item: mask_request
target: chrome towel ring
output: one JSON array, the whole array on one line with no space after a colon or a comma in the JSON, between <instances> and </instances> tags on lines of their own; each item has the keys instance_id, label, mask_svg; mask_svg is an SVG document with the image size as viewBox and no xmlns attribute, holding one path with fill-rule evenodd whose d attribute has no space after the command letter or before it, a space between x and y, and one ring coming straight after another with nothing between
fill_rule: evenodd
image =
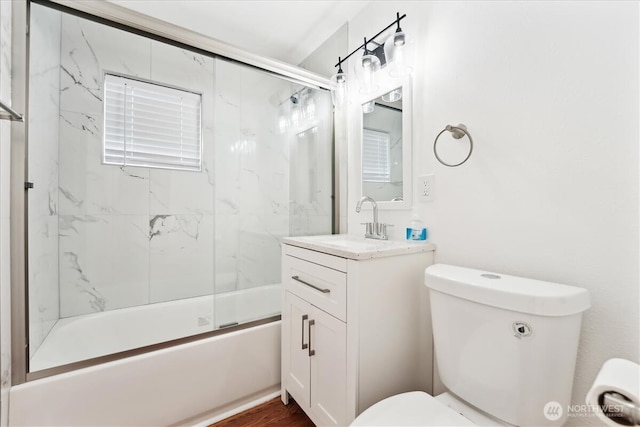
<instances>
[{"instance_id":1,"label":"chrome towel ring","mask_svg":"<svg viewBox=\"0 0 640 427\"><path fill-rule=\"evenodd\" d=\"M472 138L464 124L460 124L456 126L448 125L435 137L433 148L434 154L437 160L442 164L449 167L456 167L461 165L465 163L470 157L473 151L473 142ZM439 137L446 131L450 131L454 139L461 139L465 134L468 138L470 143L470 147L468 155L460 162L456 164L449 164L442 160L439 156L437 150L437 145Z\"/></svg>"}]
</instances>

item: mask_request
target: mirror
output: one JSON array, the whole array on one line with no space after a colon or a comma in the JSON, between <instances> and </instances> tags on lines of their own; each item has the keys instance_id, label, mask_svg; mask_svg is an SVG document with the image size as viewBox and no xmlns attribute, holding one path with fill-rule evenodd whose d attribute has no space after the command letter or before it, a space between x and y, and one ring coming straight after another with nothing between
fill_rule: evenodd
<instances>
[{"instance_id":1,"label":"mirror","mask_svg":"<svg viewBox=\"0 0 640 427\"><path fill-rule=\"evenodd\" d=\"M360 140L361 156L361 196L371 196L378 204L379 208L394 209L411 209L412 182L411 177L411 91L409 81L399 85L398 81L394 84L381 85L382 89L368 97L364 96L361 105L361 136Z\"/></svg>"}]
</instances>

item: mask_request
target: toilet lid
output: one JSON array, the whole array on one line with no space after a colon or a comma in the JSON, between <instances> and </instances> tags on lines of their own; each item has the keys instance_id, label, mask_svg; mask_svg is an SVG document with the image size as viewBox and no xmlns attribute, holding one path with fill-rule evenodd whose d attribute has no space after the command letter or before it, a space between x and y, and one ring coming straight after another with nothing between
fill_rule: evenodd
<instances>
[{"instance_id":1,"label":"toilet lid","mask_svg":"<svg viewBox=\"0 0 640 427\"><path fill-rule=\"evenodd\" d=\"M474 426L475 424L468 419L424 392L415 391L392 396L373 405L358 416L350 426L357 426Z\"/></svg>"}]
</instances>

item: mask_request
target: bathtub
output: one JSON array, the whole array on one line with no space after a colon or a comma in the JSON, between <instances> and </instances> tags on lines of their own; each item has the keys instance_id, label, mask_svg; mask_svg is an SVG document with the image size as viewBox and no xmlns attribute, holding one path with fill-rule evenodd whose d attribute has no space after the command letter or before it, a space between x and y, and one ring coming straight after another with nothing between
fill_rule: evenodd
<instances>
[{"instance_id":1,"label":"bathtub","mask_svg":"<svg viewBox=\"0 0 640 427\"><path fill-rule=\"evenodd\" d=\"M28 382L11 388L9 400L9 425L40 425L82 426L95 425L128 426L193 425L210 422L279 395L280 381L280 320L214 336ZM57 323L31 360L31 371L42 369L62 361L81 360L198 333L237 322L242 323L280 313L281 295L280 284L218 295L214 311L213 297L208 296L62 319Z\"/></svg>"},{"instance_id":2,"label":"bathtub","mask_svg":"<svg viewBox=\"0 0 640 427\"><path fill-rule=\"evenodd\" d=\"M279 314L281 309L281 285L271 285L243 290L224 293L214 296L210 295L84 315L59 319L29 362L30 371L33 372L53 367L190 336Z\"/></svg>"}]
</instances>

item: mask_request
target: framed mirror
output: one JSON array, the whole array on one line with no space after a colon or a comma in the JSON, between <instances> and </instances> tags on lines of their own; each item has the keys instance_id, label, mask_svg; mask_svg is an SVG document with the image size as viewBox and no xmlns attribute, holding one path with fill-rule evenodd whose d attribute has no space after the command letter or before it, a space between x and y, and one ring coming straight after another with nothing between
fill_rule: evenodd
<instances>
[{"instance_id":1,"label":"framed mirror","mask_svg":"<svg viewBox=\"0 0 640 427\"><path fill-rule=\"evenodd\" d=\"M412 150L411 125L412 110L411 81L408 77L406 80L390 79L380 84L379 89L371 94L362 96L360 104L360 169L360 195L372 197L381 209L410 209L412 205Z\"/></svg>"}]
</instances>

